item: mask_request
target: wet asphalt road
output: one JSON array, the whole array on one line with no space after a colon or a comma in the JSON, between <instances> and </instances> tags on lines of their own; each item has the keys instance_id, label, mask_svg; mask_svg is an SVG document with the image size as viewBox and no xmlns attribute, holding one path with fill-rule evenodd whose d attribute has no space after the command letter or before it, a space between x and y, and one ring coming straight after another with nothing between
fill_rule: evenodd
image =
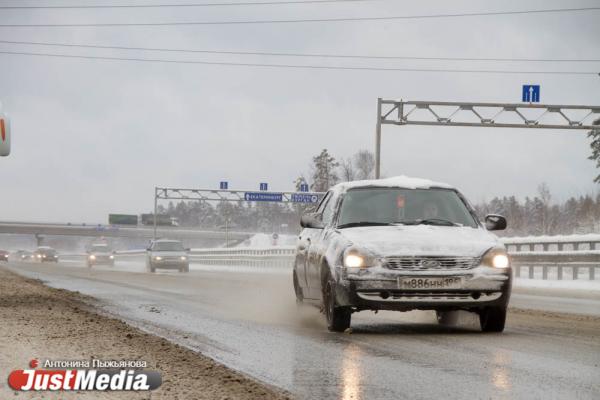
<instances>
[{"instance_id":1,"label":"wet asphalt road","mask_svg":"<svg viewBox=\"0 0 600 400\"><path fill-rule=\"evenodd\" d=\"M75 290L99 298L104 311L118 316L143 329L169 338L206 354L233 368L273 385L286 389L299 398L314 399L505 399L600 399L600 321L598 317L544 315L540 312L511 311L505 332L501 334L481 334L474 315L462 313L458 326L449 328L436 325L433 312L390 313L392 312L353 314L352 333L328 333L316 308L296 309L289 272L225 267L215 271L213 267L192 266L189 274L166 271L156 274L144 273L142 261L122 261L114 268L98 266L89 270L80 262L67 262L56 265L20 263L9 263L10 269L45 281L52 286ZM599 300L568 299L564 301L527 294L514 296L515 302L519 307L558 309L565 311L581 308L589 314L600 313Z\"/></svg>"}]
</instances>

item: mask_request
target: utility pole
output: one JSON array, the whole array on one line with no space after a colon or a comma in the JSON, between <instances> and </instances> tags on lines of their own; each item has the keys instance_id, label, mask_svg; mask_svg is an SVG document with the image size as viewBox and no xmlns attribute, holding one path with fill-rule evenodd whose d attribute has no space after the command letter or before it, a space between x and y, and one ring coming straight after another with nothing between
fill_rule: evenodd
<instances>
[{"instance_id":1,"label":"utility pole","mask_svg":"<svg viewBox=\"0 0 600 400\"><path fill-rule=\"evenodd\" d=\"M153 238L154 242L156 240L157 232L157 209L158 193L158 189L159 188L155 187L154 201L154 205L153 224Z\"/></svg>"},{"instance_id":2,"label":"utility pole","mask_svg":"<svg viewBox=\"0 0 600 400\"><path fill-rule=\"evenodd\" d=\"M376 128L375 151L375 178L378 179L380 178L380 167L381 135L381 116L382 102L382 98L378 98L377 107L377 119Z\"/></svg>"}]
</instances>

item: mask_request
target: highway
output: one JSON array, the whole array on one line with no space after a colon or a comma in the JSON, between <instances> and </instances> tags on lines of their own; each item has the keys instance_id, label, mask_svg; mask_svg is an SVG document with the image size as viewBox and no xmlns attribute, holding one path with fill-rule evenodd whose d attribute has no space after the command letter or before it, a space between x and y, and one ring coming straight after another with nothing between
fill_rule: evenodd
<instances>
[{"instance_id":1,"label":"highway","mask_svg":"<svg viewBox=\"0 0 600 400\"><path fill-rule=\"evenodd\" d=\"M443 327L436 323L432 312L388 313L354 313L351 333L336 334L328 332L317 309L295 307L289 270L255 269L248 267L206 267L192 264L189 275L175 272L144 273L143 260L119 261L114 268L100 266L88 269L80 261L67 261L57 264L8 263L7 268L23 275L40 279L52 286L79 291L97 298L90 302L103 312L125 320L135 326L170 339L209 356L252 377L287 390L300 399L502 399L599 399L600 392L600 299L558 298L538 293L514 293L511 305L521 309L511 309L505 332L501 334L482 334L474 316L464 313L456 327ZM576 312L580 314L552 314L547 311Z\"/></svg>"}]
</instances>

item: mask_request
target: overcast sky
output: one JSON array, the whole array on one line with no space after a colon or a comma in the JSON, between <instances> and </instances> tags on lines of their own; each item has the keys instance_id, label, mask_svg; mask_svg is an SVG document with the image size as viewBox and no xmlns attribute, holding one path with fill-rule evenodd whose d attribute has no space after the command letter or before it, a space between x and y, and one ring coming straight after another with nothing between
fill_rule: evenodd
<instances>
[{"instance_id":1,"label":"overcast sky","mask_svg":"<svg viewBox=\"0 0 600 400\"><path fill-rule=\"evenodd\" d=\"M13 154L0 159L1 220L106 222L108 213L138 213L152 210L154 186L217 188L219 180L228 180L235 189L258 189L258 182L267 181L273 190L293 190L292 182L301 173L308 173L311 157L325 147L337 158L349 156L360 149L373 149L377 97L419 100L520 102L522 83L540 83L542 103L600 105L600 76L588 76L452 73L337 71L191 65L51 58L0 54L0 100L12 119ZM569 13L410 20L288 24L155 27L0 28L0 40L40 41L147 47L343 54L475 57L600 58L600 11ZM589 141L584 131L559 131L385 126L383 132L382 171L387 176L404 174L448 182L460 188L474 202L502 195L533 196L539 183L546 182L557 199L599 192L592 180L598 172L589 159ZM361 3L195 8L68 10L0 10L0 23L166 22L174 21L278 19L429 14L597 6L598 1L422 1L380 0ZM239 62L431 68L600 71L600 63L535 63L422 61L336 60L142 52L0 44L0 50L92 55ZM71 1L0 1L0 4L109 4L107 0ZM163 0L158 3L180 3L193 0Z\"/></svg>"}]
</instances>

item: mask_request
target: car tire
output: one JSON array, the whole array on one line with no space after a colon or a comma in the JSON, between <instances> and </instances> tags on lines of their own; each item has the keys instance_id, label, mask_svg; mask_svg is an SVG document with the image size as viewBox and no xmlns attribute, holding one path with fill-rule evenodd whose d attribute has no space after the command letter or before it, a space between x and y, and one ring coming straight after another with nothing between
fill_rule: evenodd
<instances>
[{"instance_id":1,"label":"car tire","mask_svg":"<svg viewBox=\"0 0 600 400\"><path fill-rule=\"evenodd\" d=\"M442 311L436 310L436 314L437 320L440 325L447 326L453 326L457 324L458 320L458 312L456 311Z\"/></svg>"},{"instance_id":2,"label":"car tire","mask_svg":"<svg viewBox=\"0 0 600 400\"><path fill-rule=\"evenodd\" d=\"M504 330L506 318L507 311L506 307L489 307L479 312L479 316L481 329L484 332L501 332Z\"/></svg>"},{"instance_id":3,"label":"car tire","mask_svg":"<svg viewBox=\"0 0 600 400\"><path fill-rule=\"evenodd\" d=\"M293 272L293 285L295 294L296 302L297 305L301 305L303 302L303 298L304 300L302 289L299 284L298 281L297 275L295 269Z\"/></svg>"},{"instance_id":4,"label":"car tire","mask_svg":"<svg viewBox=\"0 0 600 400\"><path fill-rule=\"evenodd\" d=\"M324 299L325 313L328 331L339 332L343 332L351 326L351 308L338 306L335 297L335 282L331 278L327 280L324 293Z\"/></svg>"}]
</instances>

